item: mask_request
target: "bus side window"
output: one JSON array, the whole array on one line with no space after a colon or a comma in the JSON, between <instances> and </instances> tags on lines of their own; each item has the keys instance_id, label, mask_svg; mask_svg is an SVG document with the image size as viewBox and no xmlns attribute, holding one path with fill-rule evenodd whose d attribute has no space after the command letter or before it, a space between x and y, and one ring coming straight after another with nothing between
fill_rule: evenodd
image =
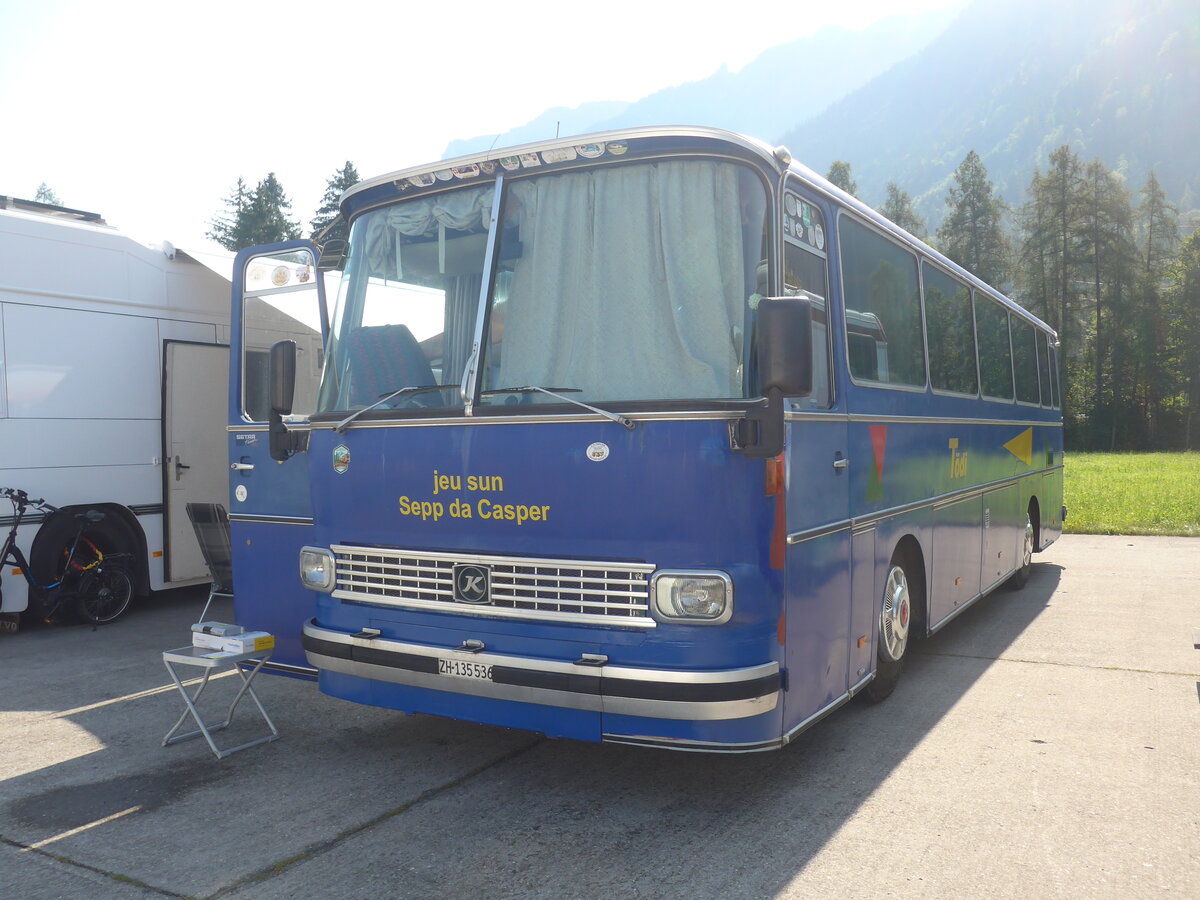
<instances>
[{"instance_id":1,"label":"bus side window","mask_svg":"<svg viewBox=\"0 0 1200 900\"><path fill-rule=\"evenodd\" d=\"M810 299L812 314L812 340L813 384L810 396L800 401L800 405L809 408L828 408L831 404L829 361L829 332L826 296L827 286L825 259L790 242L786 242L784 254L784 295L789 296L805 295Z\"/></svg>"},{"instance_id":2,"label":"bus side window","mask_svg":"<svg viewBox=\"0 0 1200 900\"><path fill-rule=\"evenodd\" d=\"M1052 389L1053 408L1058 409L1062 407L1061 386L1061 374L1059 356L1056 348L1052 340L1047 336L1048 346L1048 355L1050 359L1050 373Z\"/></svg>"},{"instance_id":3,"label":"bus side window","mask_svg":"<svg viewBox=\"0 0 1200 900\"><path fill-rule=\"evenodd\" d=\"M924 298L929 350L930 379L933 389L972 395L977 393L978 384L974 333L970 292L967 287L935 267L922 263L924 278Z\"/></svg>"},{"instance_id":4,"label":"bus side window","mask_svg":"<svg viewBox=\"0 0 1200 900\"><path fill-rule=\"evenodd\" d=\"M856 332L869 334L877 343L876 367L873 371L866 363L868 354L850 352L850 372L857 379L880 382L890 385L923 388L926 383L925 350L916 257L906 249L844 214L839 221L841 247L843 288L846 310L846 330L849 341Z\"/></svg>"},{"instance_id":5,"label":"bus side window","mask_svg":"<svg viewBox=\"0 0 1200 900\"><path fill-rule=\"evenodd\" d=\"M1039 332L1037 338L1037 346L1039 363L1040 391L1041 405L1048 408L1052 408L1054 404L1050 373L1050 356L1047 336Z\"/></svg>"},{"instance_id":6,"label":"bus side window","mask_svg":"<svg viewBox=\"0 0 1200 900\"><path fill-rule=\"evenodd\" d=\"M1017 401L1035 404L1040 403L1039 379L1036 345L1037 333L1031 324L1013 316L1011 323L1014 365Z\"/></svg>"},{"instance_id":7,"label":"bus side window","mask_svg":"<svg viewBox=\"0 0 1200 900\"><path fill-rule=\"evenodd\" d=\"M987 397L1011 401L1014 397L1013 384L1012 355L1009 335L1008 314L1002 306L979 292L975 292L975 310L982 393Z\"/></svg>"}]
</instances>

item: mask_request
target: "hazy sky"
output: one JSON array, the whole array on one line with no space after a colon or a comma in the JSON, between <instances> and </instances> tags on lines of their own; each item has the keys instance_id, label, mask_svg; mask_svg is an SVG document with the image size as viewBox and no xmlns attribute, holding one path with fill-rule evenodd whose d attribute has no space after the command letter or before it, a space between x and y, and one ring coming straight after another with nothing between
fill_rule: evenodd
<instances>
[{"instance_id":1,"label":"hazy sky","mask_svg":"<svg viewBox=\"0 0 1200 900\"><path fill-rule=\"evenodd\" d=\"M240 175L252 186L272 170L278 175L305 233L330 176L350 159L364 178L438 159L452 139L506 131L555 106L574 107L593 100L635 100L668 86L707 77L724 64L735 71L768 47L835 25L859 29L885 15L961 5L962 0L842 0L835 2L660 3L655 0L573 0L559 3L447 2L233 2L173 3L169 0L0 0L0 109L0 193L30 199L45 181L67 206L93 211L143 241L203 249L204 234Z\"/></svg>"}]
</instances>

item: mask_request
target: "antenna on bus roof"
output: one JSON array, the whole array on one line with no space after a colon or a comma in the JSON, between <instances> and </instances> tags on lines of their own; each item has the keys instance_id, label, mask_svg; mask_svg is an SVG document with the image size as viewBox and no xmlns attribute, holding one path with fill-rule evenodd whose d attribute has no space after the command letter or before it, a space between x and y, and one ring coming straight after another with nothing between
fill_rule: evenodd
<instances>
[{"instance_id":1,"label":"antenna on bus roof","mask_svg":"<svg viewBox=\"0 0 1200 900\"><path fill-rule=\"evenodd\" d=\"M556 121L556 133L555 138L558 139L560 135L560 131L561 121Z\"/></svg>"}]
</instances>

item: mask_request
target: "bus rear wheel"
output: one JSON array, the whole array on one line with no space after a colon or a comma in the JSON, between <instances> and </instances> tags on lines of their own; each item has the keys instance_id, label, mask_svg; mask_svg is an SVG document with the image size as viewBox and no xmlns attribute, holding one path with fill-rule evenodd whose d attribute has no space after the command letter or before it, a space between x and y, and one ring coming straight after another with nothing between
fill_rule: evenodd
<instances>
[{"instance_id":1,"label":"bus rear wheel","mask_svg":"<svg viewBox=\"0 0 1200 900\"><path fill-rule=\"evenodd\" d=\"M1028 581L1031 571L1035 540L1034 535L1033 517L1030 511L1027 516L1024 532L1022 554L1018 567L1004 586L1010 590L1019 590L1025 586Z\"/></svg>"},{"instance_id":2,"label":"bus rear wheel","mask_svg":"<svg viewBox=\"0 0 1200 900\"><path fill-rule=\"evenodd\" d=\"M913 593L904 558L897 554L892 557L885 582L880 612L877 647L876 675L864 690L866 695L872 702L878 702L891 695L900 677L909 641L910 629L913 617Z\"/></svg>"}]
</instances>

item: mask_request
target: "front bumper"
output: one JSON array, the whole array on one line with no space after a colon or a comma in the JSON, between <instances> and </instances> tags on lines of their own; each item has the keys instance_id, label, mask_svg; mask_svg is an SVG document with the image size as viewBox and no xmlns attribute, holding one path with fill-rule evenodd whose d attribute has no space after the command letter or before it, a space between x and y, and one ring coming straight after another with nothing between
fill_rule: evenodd
<instances>
[{"instance_id":1,"label":"front bumper","mask_svg":"<svg viewBox=\"0 0 1200 900\"><path fill-rule=\"evenodd\" d=\"M779 702L781 679L777 661L744 668L720 670L664 670L612 665L588 657L572 662L432 646L370 636L360 636L325 628L311 621L304 626L303 645L309 663L317 669L365 679L454 694L600 713L607 715L710 722L748 718L775 710ZM439 660L449 660L491 668L491 680L439 674Z\"/></svg>"}]
</instances>

